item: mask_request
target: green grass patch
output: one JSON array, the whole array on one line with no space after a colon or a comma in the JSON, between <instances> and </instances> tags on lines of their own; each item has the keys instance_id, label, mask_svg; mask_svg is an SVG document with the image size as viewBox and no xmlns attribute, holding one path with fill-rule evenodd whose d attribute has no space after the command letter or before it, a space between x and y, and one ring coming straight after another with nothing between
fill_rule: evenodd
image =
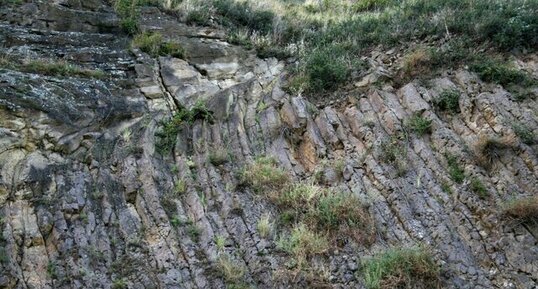
<instances>
[{"instance_id":1,"label":"green grass patch","mask_svg":"<svg viewBox=\"0 0 538 289\"><path fill-rule=\"evenodd\" d=\"M528 127L523 124L519 123L515 123L517 124L514 124L513 129L516 135L520 138L522 142L528 145L533 145L536 141L536 137L533 131Z\"/></svg>"},{"instance_id":2,"label":"green grass patch","mask_svg":"<svg viewBox=\"0 0 538 289\"><path fill-rule=\"evenodd\" d=\"M489 197L489 193L487 189L480 179L479 179L475 177L473 178L472 178L469 185L469 189L478 196L482 199Z\"/></svg>"},{"instance_id":3,"label":"green grass patch","mask_svg":"<svg viewBox=\"0 0 538 289\"><path fill-rule=\"evenodd\" d=\"M345 237L351 237L358 241L368 242L373 235L374 231L371 218L364 204L354 195L328 189L311 184L297 183L277 192L273 191L269 198L283 210L287 214L287 218L307 225L318 232L326 232L333 236L338 238Z\"/></svg>"},{"instance_id":4,"label":"green grass patch","mask_svg":"<svg viewBox=\"0 0 538 289\"><path fill-rule=\"evenodd\" d=\"M139 34L134 37L132 41L132 47L138 47L139 49L153 57L164 56L171 56L176 58L185 59L186 57L186 52L182 46L178 43L165 41L163 37L160 33L150 32L144 32L146 33Z\"/></svg>"},{"instance_id":5,"label":"green grass patch","mask_svg":"<svg viewBox=\"0 0 538 289\"><path fill-rule=\"evenodd\" d=\"M501 61L485 57L474 62L470 67L472 71L476 72L483 81L495 83L502 85L505 87L509 88L513 86L530 87L538 84L533 78L523 71L516 69Z\"/></svg>"},{"instance_id":6,"label":"green grass patch","mask_svg":"<svg viewBox=\"0 0 538 289\"><path fill-rule=\"evenodd\" d=\"M449 175L453 181L459 184L460 184L464 181L465 177L465 172L463 168L461 168L456 157L452 155L446 153L446 157L448 165L448 169Z\"/></svg>"},{"instance_id":7,"label":"green grass patch","mask_svg":"<svg viewBox=\"0 0 538 289\"><path fill-rule=\"evenodd\" d=\"M250 187L255 191L259 193L267 193L280 190L287 186L290 179L288 174L283 169L279 168L278 163L273 157L258 157L253 163L245 167L240 174L240 180L242 184Z\"/></svg>"},{"instance_id":8,"label":"green grass patch","mask_svg":"<svg viewBox=\"0 0 538 289\"><path fill-rule=\"evenodd\" d=\"M368 289L384 289L401 288L428 289L441 288L439 269L429 252L421 248L395 248L380 254L365 262L362 272L364 276L365 284Z\"/></svg>"},{"instance_id":9,"label":"green grass patch","mask_svg":"<svg viewBox=\"0 0 538 289\"><path fill-rule=\"evenodd\" d=\"M106 75L103 71L95 69L86 69L62 60L57 61L49 60L26 60L21 63L9 59L5 57L0 57L0 68L15 70L30 73L32 73L50 76L94 78L97 79L103 79Z\"/></svg>"},{"instance_id":10,"label":"green grass patch","mask_svg":"<svg viewBox=\"0 0 538 289\"><path fill-rule=\"evenodd\" d=\"M156 149L159 153L164 154L169 153L175 146L177 141L177 137L183 126L187 124L192 124L197 120L207 121L211 123L213 122L213 113L206 108L204 103L199 102L195 104L193 108L189 109L183 107L169 119L161 122L161 127L155 134L157 138L156 144Z\"/></svg>"},{"instance_id":11,"label":"green grass patch","mask_svg":"<svg viewBox=\"0 0 538 289\"><path fill-rule=\"evenodd\" d=\"M325 253L330 247L328 239L323 235L313 231L303 224L300 224L291 230L290 235L281 235L277 242L277 247L287 253L293 256L298 263L302 263L308 258L316 255Z\"/></svg>"},{"instance_id":12,"label":"green grass patch","mask_svg":"<svg viewBox=\"0 0 538 289\"><path fill-rule=\"evenodd\" d=\"M415 114L408 120L407 125L411 130L420 136L431 133L432 121L424 117L419 114Z\"/></svg>"}]
</instances>

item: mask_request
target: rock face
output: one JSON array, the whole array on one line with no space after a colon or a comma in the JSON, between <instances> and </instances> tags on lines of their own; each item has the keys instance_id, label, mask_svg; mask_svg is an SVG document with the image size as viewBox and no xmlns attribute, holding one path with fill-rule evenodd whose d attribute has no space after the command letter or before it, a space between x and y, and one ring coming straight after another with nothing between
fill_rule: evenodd
<instances>
[{"instance_id":1,"label":"rock face","mask_svg":"<svg viewBox=\"0 0 538 289\"><path fill-rule=\"evenodd\" d=\"M474 75L463 69L434 80L427 86L414 81L398 89L370 87L370 79L359 86L368 88L330 105L315 105L302 96L286 94L281 87L285 64L274 59L257 59L254 53L225 42L223 33L212 29L187 26L153 7L142 10L141 29L160 32L165 38L180 43L187 50L187 61L168 57L153 58L129 46L129 39L119 33L117 16L105 1L57 1L40 1L1 8L0 53L20 59L61 59L87 69L100 69L107 75L102 80L80 76L50 76L8 68L0 70L0 288L226 288L227 282L215 269L219 250L225 250L244 271L244 282L255 288L289 288L306 286L303 279L278 278L278 271L285 267L288 259L275 245L276 236L263 239L256 230L258 220L266 213L276 216L276 207L247 188L238 186L237 172L257 156L273 155L295 181L305 180L320 170L323 184L354 194L367 202L378 232L373 245L345 244L327 254L327 285L336 288L364 288L360 272L361 261L390 246L428 245L442 269L442 279L447 288L535 288L538 281L538 230L535 225L509 222L501 215L502 203L513 198L538 194L538 144L525 144L514 134L513 123L522 123L538 134L538 101L531 99L516 103L504 88L483 83ZM156 135L162 120L170 117L180 107L192 107L201 102L213 113L214 121L197 120L181 129L173 153L163 156L155 151ZM495 136L514 139L510 147L499 152L492 166L486 169L474 159L479 138ZM459 113L439 112L431 103L446 89L460 90ZM420 136L411 132L405 122L416 113L432 120L431 135ZM451 180L446 154L454 155L468 176L461 184ZM225 150L233 161L215 165L208 159L211 153ZM472 190L471 179L478 180L486 187L488 197L481 198ZM387 161L386 147L392 143L398 147L397 161ZM175 195L177 183L185 183L185 190ZM218 237L226 239L223 249L216 244Z\"/></svg>"}]
</instances>

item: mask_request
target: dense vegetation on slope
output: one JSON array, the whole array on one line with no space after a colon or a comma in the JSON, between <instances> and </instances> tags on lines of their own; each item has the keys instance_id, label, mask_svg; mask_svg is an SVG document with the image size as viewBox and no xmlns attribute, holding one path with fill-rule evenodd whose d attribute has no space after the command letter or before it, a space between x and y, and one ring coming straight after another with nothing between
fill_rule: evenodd
<instances>
[{"instance_id":1,"label":"dense vegetation on slope","mask_svg":"<svg viewBox=\"0 0 538 289\"><path fill-rule=\"evenodd\" d=\"M512 50L534 51L538 45L538 2L526 0L400 0L379 0L295 1L273 0L262 1L208 0L187 0L181 1L159 0L138 0L138 4L159 4L166 8L180 13L187 22L192 24L225 26L229 32L229 41L255 48L261 57L273 57L283 58L294 57L298 60L290 87L293 92L306 91L334 90L352 77L360 74L366 65L359 60L360 55L378 45L388 48L411 42L427 42L426 48L410 56L410 63L404 64L405 74L425 74L439 67L453 67L461 64L476 63L473 67L483 76L485 71L498 71L503 69L503 64L492 61L483 63L483 55L477 55L480 50L491 49L495 52L502 53ZM129 11L127 3L133 3L133 0L117 0L120 11ZM528 87L531 83L523 82L522 87ZM133 28L128 20L128 31ZM498 82L497 78L484 80ZM429 69L420 69L425 65Z\"/></svg>"}]
</instances>

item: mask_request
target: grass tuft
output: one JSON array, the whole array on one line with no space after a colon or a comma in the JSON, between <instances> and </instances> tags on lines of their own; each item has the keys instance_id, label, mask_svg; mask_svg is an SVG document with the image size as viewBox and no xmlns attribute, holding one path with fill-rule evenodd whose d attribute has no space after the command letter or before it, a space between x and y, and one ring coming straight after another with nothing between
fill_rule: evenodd
<instances>
[{"instance_id":1,"label":"grass tuft","mask_svg":"<svg viewBox=\"0 0 538 289\"><path fill-rule=\"evenodd\" d=\"M448 171L450 176L453 181L459 184L460 184L464 181L465 177L465 172L463 168L461 168L456 157L452 155L446 153L446 157L448 165Z\"/></svg>"},{"instance_id":2,"label":"grass tuft","mask_svg":"<svg viewBox=\"0 0 538 289\"><path fill-rule=\"evenodd\" d=\"M271 157L258 157L254 162L243 169L240 176L240 180L242 184L249 186L255 191L259 193L264 193L281 190L286 186L289 181L289 176L283 169L279 168L276 160Z\"/></svg>"},{"instance_id":3,"label":"grass tuft","mask_svg":"<svg viewBox=\"0 0 538 289\"><path fill-rule=\"evenodd\" d=\"M503 206L503 210L504 214L522 222L538 221L538 196L529 196L531 197L520 198L522 199L513 200L509 202Z\"/></svg>"},{"instance_id":4,"label":"grass tuft","mask_svg":"<svg viewBox=\"0 0 538 289\"><path fill-rule=\"evenodd\" d=\"M470 190L477 195L482 199L489 197L489 193L487 189L480 179L476 178L472 178L469 185Z\"/></svg>"},{"instance_id":5,"label":"grass tuft","mask_svg":"<svg viewBox=\"0 0 538 289\"><path fill-rule=\"evenodd\" d=\"M424 117L419 114L415 114L408 120L407 125L411 130L420 136L431 133L432 121Z\"/></svg>"},{"instance_id":6,"label":"grass tuft","mask_svg":"<svg viewBox=\"0 0 538 289\"><path fill-rule=\"evenodd\" d=\"M229 283L236 283L242 280L244 276L246 271L245 267L241 265L237 262L232 259L232 257L226 254L221 254L217 259L217 268L223 278Z\"/></svg>"},{"instance_id":7,"label":"grass tuft","mask_svg":"<svg viewBox=\"0 0 538 289\"><path fill-rule=\"evenodd\" d=\"M328 250L330 246L328 241L325 236L309 229L305 224L301 224L294 227L288 236L281 235L277 243L277 247L285 252L294 256L295 260L299 263L301 263L312 256L324 253Z\"/></svg>"},{"instance_id":8,"label":"grass tuft","mask_svg":"<svg viewBox=\"0 0 538 289\"><path fill-rule=\"evenodd\" d=\"M148 54L153 57L164 56L171 56L176 58L185 59L186 57L186 53L183 47L179 43L165 41L163 37L160 33L149 32L145 32L137 35L133 38L132 43L132 47L138 47L142 51Z\"/></svg>"},{"instance_id":9,"label":"grass tuft","mask_svg":"<svg viewBox=\"0 0 538 289\"><path fill-rule=\"evenodd\" d=\"M486 168L491 168L495 161L500 158L504 151L513 147L514 145L514 139L507 137L494 137L485 135L481 135L475 145L474 149L477 160L480 165Z\"/></svg>"},{"instance_id":10,"label":"grass tuft","mask_svg":"<svg viewBox=\"0 0 538 289\"><path fill-rule=\"evenodd\" d=\"M421 248L395 248L380 254L365 262L363 272L365 280L365 284L368 289L390 289L394 288L423 289L430 289L441 288L439 269L429 252Z\"/></svg>"},{"instance_id":11,"label":"grass tuft","mask_svg":"<svg viewBox=\"0 0 538 289\"><path fill-rule=\"evenodd\" d=\"M257 230L261 238L266 238L270 236L273 229L273 224L271 220L271 216L269 214L265 214L260 217L260 218L257 223Z\"/></svg>"}]
</instances>

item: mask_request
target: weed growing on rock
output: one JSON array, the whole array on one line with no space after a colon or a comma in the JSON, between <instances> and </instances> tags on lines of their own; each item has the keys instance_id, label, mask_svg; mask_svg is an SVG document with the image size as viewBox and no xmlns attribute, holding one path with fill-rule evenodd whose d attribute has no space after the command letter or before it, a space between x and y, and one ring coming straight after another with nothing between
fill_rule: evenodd
<instances>
[{"instance_id":1,"label":"weed growing on rock","mask_svg":"<svg viewBox=\"0 0 538 289\"><path fill-rule=\"evenodd\" d=\"M124 289L128 288L127 281L126 283L125 279L121 278L122 279L117 279L113 281L112 285L112 289Z\"/></svg>"},{"instance_id":2,"label":"weed growing on rock","mask_svg":"<svg viewBox=\"0 0 538 289\"><path fill-rule=\"evenodd\" d=\"M222 251L223 251L226 244L226 238L224 236L220 235L216 235L214 238L215 246L217 247L217 251L221 252Z\"/></svg>"},{"instance_id":3,"label":"weed growing on rock","mask_svg":"<svg viewBox=\"0 0 538 289\"><path fill-rule=\"evenodd\" d=\"M289 181L289 176L283 169L279 168L275 159L271 157L258 157L254 162L243 169L240 176L240 180L242 184L249 186L255 191L260 193L264 193L272 191L277 191L285 187Z\"/></svg>"},{"instance_id":4,"label":"weed growing on rock","mask_svg":"<svg viewBox=\"0 0 538 289\"><path fill-rule=\"evenodd\" d=\"M504 151L513 147L514 143L514 139L507 137L494 137L485 135L481 135L475 145L474 151L477 158L478 163L482 166L486 168L491 168L495 161L500 158Z\"/></svg>"},{"instance_id":5,"label":"weed growing on rock","mask_svg":"<svg viewBox=\"0 0 538 289\"><path fill-rule=\"evenodd\" d=\"M463 168L461 168L456 157L450 154L445 154L446 157L448 165L448 171L450 176L453 181L459 184L460 184L464 181L465 177L465 172Z\"/></svg>"},{"instance_id":6,"label":"weed growing on rock","mask_svg":"<svg viewBox=\"0 0 538 289\"><path fill-rule=\"evenodd\" d=\"M372 258L364 263L363 273L367 289L384 289L399 288L430 289L441 288L439 269L430 253L424 249L420 248L398 248L391 249Z\"/></svg>"},{"instance_id":7,"label":"weed growing on rock","mask_svg":"<svg viewBox=\"0 0 538 289\"><path fill-rule=\"evenodd\" d=\"M460 92L458 90L452 89L448 89L441 92L438 98L434 100L434 104L437 109L441 111L447 111L452 113L456 113L460 112L459 103L460 96Z\"/></svg>"},{"instance_id":8,"label":"weed growing on rock","mask_svg":"<svg viewBox=\"0 0 538 289\"><path fill-rule=\"evenodd\" d=\"M232 257L227 254L222 254L217 258L217 262L216 266L222 277L228 282L233 284L239 282L243 279L246 269L245 267L232 259Z\"/></svg>"},{"instance_id":9,"label":"weed growing on rock","mask_svg":"<svg viewBox=\"0 0 538 289\"><path fill-rule=\"evenodd\" d=\"M199 227L191 220L190 219L187 223L187 233L188 235L194 242L198 242L201 232Z\"/></svg>"},{"instance_id":10,"label":"weed growing on rock","mask_svg":"<svg viewBox=\"0 0 538 289\"><path fill-rule=\"evenodd\" d=\"M0 68L16 70L24 72L40 74L49 76L64 77L70 77L75 76L89 78L101 79L105 77L105 73L100 70L86 69L62 60L27 60L20 63L11 60L6 57L0 57Z\"/></svg>"},{"instance_id":11,"label":"weed growing on rock","mask_svg":"<svg viewBox=\"0 0 538 289\"><path fill-rule=\"evenodd\" d=\"M411 130L420 136L431 133L432 121L424 117L419 114L415 114L408 120L407 125Z\"/></svg>"},{"instance_id":12,"label":"weed growing on rock","mask_svg":"<svg viewBox=\"0 0 538 289\"><path fill-rule=\"evenodd\" d=\"M470 68L479 75L480 78L484 81L500 84L509 89L514 86L529 87L534 86L538 84L534 79L525 72L512 67L507 64L495 59L484 57L474 62Z\"/></svg>"},{"instance_id":13,"label":"weed growing on rock","mask_svg":"<svg viewBox=\"0 0 538 289\"><path fill-rule=\"evenodd\" d=\"M382 161L388 164L393 165L396 170L398 176L404 175L407 170L407 160L406 162L407 154L407 150L405 144L395 136L393 136L388 140L381 142L380 147L379 156Z\"/></svg>"},{"instance_id":14,"label":"weed growing on rock","mask_svg":"<svg viewBox=\"0 0 538 289\"><path fill-rule=\"evenodd\" d=\"M303 224L298 225L292 229L291 233L287 236L282 235L277 242L277 247L287 253L292 255L298 263L301 263L308 258L315 255L321 254L327 251L330 247L329 242L324 235L315 232L311 230Z\"/></svg>"},{"instance_id":15,"label":"weed growing on rock","mask_svg":"<svg viewBox=\"0 0 538 289\"><path fill-rule=\"evenodd\" d=\"M515 123L517 124L514 124L513 129L516 135L520 138L522 142L528 145L531 145L535 143L536 139L536 137L533 131L523 124L519 123Z\"/></svg>"},{"instance_id":16,"label":"weed growing on rock","mask_svg":"<svg viewBox=\"0 0 538 289\"><path fill-rule=\"evenodd\" d=\"M479 179L475 177L471 179L469 186L470 190L477 195L482 199L484 199L488 197L489 195L489 193L487 189L480 179Z\"/></svg>"},{"instance_id":17,"label":"weed growing on rock","mask_svg":"<svg viewBox=\"0 0 538 289\"><path fill-rule=\"evenodd\" d=\"M260 237L265 238L269 237L272 231L273 225L272 220L271 222L271 217L269 214L265 214L260 217L260 218L257 223L257 230L260 236Z\"/></svg>"},{"instance_id":18,"label":"weed growing on rock","mask_svg":"<svg viewBox=\"0 0 538 289\"><path fill-rule=\"evenodd\" d=\"M216 166L218 166L227 163L230 159L230 154L228 150L220 148L218 148L211 151L208 156L208 161L212 164Z\"/></svg>"},{"instance_id":19,"label":"weed growing on rock","mask_svg":"<svg viewBox=\"0 0 538 289\"><path fill-rule=\"evenodd\" d=\"M158 152L162 154L169 153L175 147L178 135L185 123L186 124L191 124L198 120L207 121L211 123L213 122L213 116L212 112L208 110L202 102L197 102L191 110L183 107L171 118L165 121L161 122L161 128L156 132L157 140L155 145Z\"/></svg>"},{"instance_id":20,"label":"weed growing on rock","mask_svg":"<svg viewBox=\"0 0 538 289\"><path fill-rule=\"evenodd\" d=\"M503 206L503 210L504 214L513 218L519 221L524 222L538 221L538 196L532 196L514 200L510 201Z\"/></svg>"},{"instance_id":21,"label":"weed growing on rock","mask_svg":"<svg viewBox=\"0 0 538 289\"><path fill-rule=\"evenodd\" d=\"M299 183L294 184L283 190L270 196L271 200L282 208L291 219L303 223L318 232L326 232L333 236L338 238L346 236L350 236L359 241L369 241L373 235L374 231L371 218L364 204L354 195L331 190L310 184Z\"/></svg>"},{"instance_id":22,"label":"weed growing on rock","mask_svg":"<svg viewBox=\"0 0 538 289\"><path fill-rule=\"evenodd\" d=\"M137 47L142 51L148 54L153 57L164 56L171 56L177 58L185 59L186 53L182 46L177 43L165 41L163 37L160 33L150 32L144 32L146 33L139 34L134 37L132 41L132 46Z\"/></svg>"},{"instance_id":23,"label":"weed growing on rock","mask_svg":"<svg viewBox=\"0 0 538 289\"><path fill-rule=\"evenodd\" d=\"M426 74L430 70L432 65L431 62L431 52L424 48L420 48L406 55L403 60L402 66L402 70L405 76L410 77L414 77L421 74Z\"/></svg>"},{"instance_id":24,"label":"weed growing on rock","mask_svg":"<svg viewBox=\"0 0 538 289\"><path fill-rule=\"evenodd\" d=\"M186 193L187 191L187 183L183 180L178 180L175 185L174 188L174 192L176 197L178 197Z\"/></svg>"}]
</instances>

